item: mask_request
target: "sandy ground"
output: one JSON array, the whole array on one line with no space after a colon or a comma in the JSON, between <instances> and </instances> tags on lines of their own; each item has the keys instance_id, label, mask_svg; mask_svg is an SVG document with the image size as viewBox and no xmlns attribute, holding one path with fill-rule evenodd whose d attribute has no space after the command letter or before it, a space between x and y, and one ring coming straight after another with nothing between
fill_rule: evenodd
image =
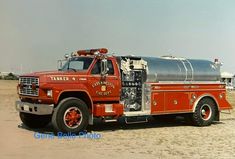
<instances>
[{"instance_id":1,"label":"sandy ground","mask_svg":"<svg viewBox=\"0 0 235 159\"><path fill-rule=\"evenodd\" d=\"M0 81L0 159L17 158L23 159L34 158L38 159L53 158L80 158L84 159L93 158L102 158L106 159L113 158L133 158L137 159L160 158L209 158L235 158L235 111L231 111L231 113L226 112L221 114L221 122L212 125L208 127L196 127L185 124L181 121L177 121L170 124L160 123L153 121L143 124L126 125L123 123L111 123L97 124L90 128L92 133L100 134L102 138L98 139L77 138L73 139L59 139L55 137L54 139L36 139L34 136L37 131L44 134L52 132L53 128L50 125L44 129L36 130L29 130L22 124L14 107L14 103L17 99L16 90L16 81ZM235 106L235 92L229 92L229 101Z\"/></svg>"}]
</instances>

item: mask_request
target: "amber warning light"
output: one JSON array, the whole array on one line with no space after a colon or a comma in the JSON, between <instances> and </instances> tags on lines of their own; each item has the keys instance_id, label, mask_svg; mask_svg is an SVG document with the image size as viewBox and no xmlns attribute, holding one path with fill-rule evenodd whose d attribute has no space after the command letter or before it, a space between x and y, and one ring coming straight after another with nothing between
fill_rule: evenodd
<instances>
[{"instance_id":1,"label":"amber warning light","mask_svg":"<svg viewBox=\"0 0 235 159\"><path fill-rule=\"evenodd\" d=\"M82 50L78 50L77 53L79 56L84 55L94 55L94 53L98 52L102 54L104 54L108 53L108 49L104 48L100 48L98 49L94 49Z\"/></svg>"}]
</instances>

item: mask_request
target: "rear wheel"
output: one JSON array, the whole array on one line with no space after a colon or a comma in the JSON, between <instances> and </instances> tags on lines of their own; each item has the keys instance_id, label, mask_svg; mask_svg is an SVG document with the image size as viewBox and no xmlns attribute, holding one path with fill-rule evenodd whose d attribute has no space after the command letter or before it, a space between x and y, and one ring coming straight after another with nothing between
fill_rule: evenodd
<instances>
[{"instance_id":1,"label":"rear wheel","mask_svg":"<svg viewBox=\"0 0 235 159\"><path fill-rule=\"evenodd\" d=\"M210 124L214 121L216 113L216 105L214 101L212 99L208 98L204 98L200 100L197 105L195 111L192 115L192 120L194 125L199 126L205 126L212 125Z\"/></svg>"},{"instance_id":2,"label":"rear wheel","mask_svg":"<svg viewBox=\"0 0 235 159\"><path fill-rule=\"evenodd\" d=\"M57 132L66 132L77 133L86 129L87 125L88 125L89 113L87 105L81 100L76 98L67 98L63 100L62 100L55 110L52 117L52 123Z\"/></svg>"},{"instance_id":3,"label":"rear wheel","mask_svg":"<svg viewBox=\"0 0 235 159\"><path fill-rule=\"evenodd\" d=\"M31 128L42 128L46 126L51 120L51 115L37 115L21 112L20 111L20 115L19 113L21 121L28 127Z\"/></svg>"}]
</instances>

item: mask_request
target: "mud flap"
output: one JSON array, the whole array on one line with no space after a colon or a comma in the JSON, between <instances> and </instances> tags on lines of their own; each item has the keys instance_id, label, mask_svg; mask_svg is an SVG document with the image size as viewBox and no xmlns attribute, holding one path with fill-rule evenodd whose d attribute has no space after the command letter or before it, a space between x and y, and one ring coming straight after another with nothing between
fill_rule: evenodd
<instances>
[{"instance_id":1,"label":"mud flap","mask_svg":"<svg viewBox=\"0 0 235 159\"><path fill-rule=\"evenodd\" d=\"M89 113L89 122L88 120L89 125L93 125L93 114L91 113Z\"/></svg>"},{"instance_id":2,"label":"mud flap","mask_svg":"<svg viewBox=\"0 0 235 159\"><path fill-rule=\"evenodd\" d=\"M216 111L215 117L214 121L220 121L220 112L218 111Z\"/></svg>"}]
</instances>

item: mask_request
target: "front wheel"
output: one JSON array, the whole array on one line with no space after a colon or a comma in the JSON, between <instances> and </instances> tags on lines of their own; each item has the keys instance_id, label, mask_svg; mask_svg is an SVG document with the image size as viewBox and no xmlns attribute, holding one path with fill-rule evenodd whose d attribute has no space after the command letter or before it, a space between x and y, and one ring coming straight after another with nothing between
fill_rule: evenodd
<instances>
[{"instance_id":1,"label":"front wheel","mask_svg":"<svg viewBox=\"0 0 235 159\"><path fill-rule=\"evenodd\" d=\"M58 133L59 132L63 132L68 133L68 132L75 133L80 133L78 132L85 130L88 124L89 114L89 113L87 105L81 100L76 98L67 98L63 100L62 100L58 106L56 107L52 117L52 124Z\"/></svg>"},{"instance_id":2,"label":"front wheel","mask_svg":"<svg viewBox=\"0 0 235 159\"><path fill-rule=\"evenodd\" d=\"M197 105L195 111L192 115L192 120L194 125L199 126L205 126L212 125L210 124L214 121L216 113L216 105L214 101L212 99L208 98L204 98L200 100Z\"/></svg>"},{"instance_id":3,"label":"front wheel","mask_svg":"<svg viewBox=\"0 0 235 159\"><path fill-rule=\"evenodd\" d=\"M19 113L21 121L28 127L31 128L42 128L46 126L51 120L51 115L37 115L21 112L20 111L20 115Z\"/></svg>"}]
</instances>

